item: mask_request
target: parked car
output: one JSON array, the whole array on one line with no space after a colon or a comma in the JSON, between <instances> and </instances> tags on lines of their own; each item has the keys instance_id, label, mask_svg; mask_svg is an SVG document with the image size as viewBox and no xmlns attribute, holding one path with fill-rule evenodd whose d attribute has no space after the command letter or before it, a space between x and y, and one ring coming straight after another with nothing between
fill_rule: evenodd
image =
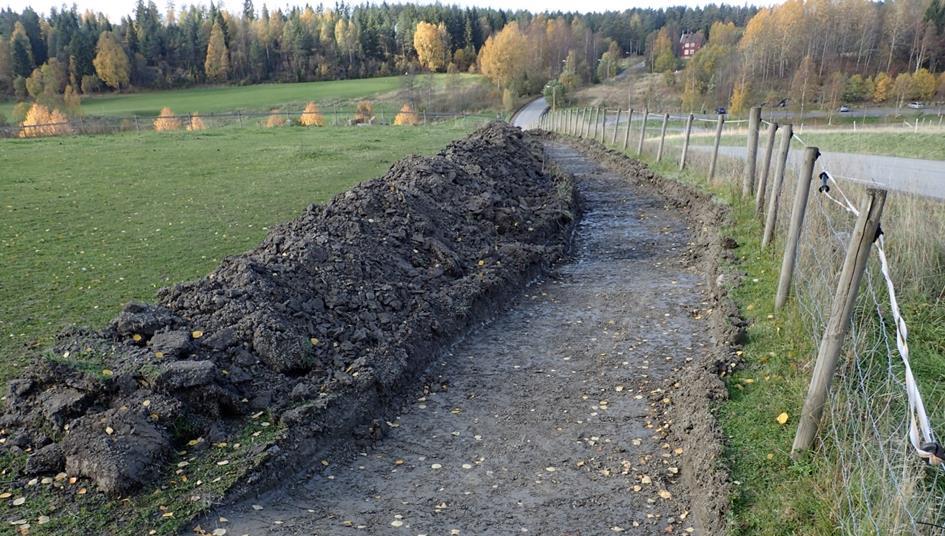
<instances>
[{"instance_id":1,"label":"parked car","mask_svg":"<svg viewBox=\"0 0 945 536\"><path fill-rule=\"evenodd\" d=\"M908 104L908 107L914 109L921 109L925 107L924 103L917 101L913 101Z\"/></svg>"},{"instance_id":2,"label":"parked car","mask_svg":"<svg viewBox=\"0 0 945 536\"><path fill-rule=\"evenodd\" d=\"M850 112L851 110L848 106L844 105L841 105L839 109L839 112L843 113Z\"/></svg>"},{"instance_id":3,"label":"parked car","mask_svg":"<svg viewBox=\"0 0 945 536\"><path fill-rule=\"evenodd\" d=\"M727 111L725 107L719 107L716 109L716 113L719 115L726 115L727 113Z\"/></svg>"}]
</instances>

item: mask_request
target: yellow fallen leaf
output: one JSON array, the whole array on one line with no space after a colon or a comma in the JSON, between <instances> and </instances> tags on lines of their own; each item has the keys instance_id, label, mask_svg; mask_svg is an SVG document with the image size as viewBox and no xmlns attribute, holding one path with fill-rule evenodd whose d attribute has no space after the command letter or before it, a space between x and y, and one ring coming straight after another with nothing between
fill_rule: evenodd
<instances>
[{"instance_id":1,"label":"yellow fallen leaf","mask_svg":"<svg viewBox=\"0 0 945 536\"><path fill-rule=\"evenodd\" d=\"M229 464L229 461L227 460L223 460L216 463L219 466L224 466Z\"/></svg>"},{"instance_id":2,"label":"yellow fallen leaf","mask_svg":"<svg viewBox=\"0 0 945 536\"><path fill-rule=\"evenodd\" d=\"M776 421L780 424L783 425L787 423L789 419L789 414L786 412L782 412L776 417Z\"/></svg>"},{"instance_id":3,"label":"yellow fallen leaf","mask_svg":"<svg viewBox=\"0 0 945 536\"><path fill-rule=\"evenodd\" d=\"M132 336L132 340L135 342L139 342L142 340L142 336L139 334L133 334Z\"/></svg>"},{"instance_id":4,"label":"yellow fallen leaf","mask_svg":"<svg viewBox=\"0 0 945 536\"><path fill-rule=\"evenodd\" d=\"M317 346L319 343L320 342L318 338L314 337L312 337L311 339L310 337L310 342L312 345L313 346Z\"/></svg>"},{"instance_id":5,"label":"yellow fallen leaf","mask_svg":"<svg viewBox=\"0 0 945 536\"><path fill-rule=\"evenodd\" d=\"M0 499L6 499L12 496L12 493L8 492L2 492L4 493L0 493Z\"/></svg>"},{"instance_id":6,"label":"yellow fallen leaf","mask_svg":"<svg viewBox=\"0 0 945 536\"><path fill-rule=\"evenodd\" d=\"M671 498L672 497L671 493L667 490L659 490L658 494L661 498L667 500Z\"/></svg>"},{"instance_id":7,"label":"yellow fallen leaf","mask_svg":"<svg viewBox=\"0 0 945 536\"><path fill-rule=\"evenodd\" d=\"M163 358L164 356L164 352L163 352L157 351L159 352L155 352L154 355L157 358Z\"/></svg>"},{"instance_id":8,"label":"yellow fallen leaf","mask_svg":"<svg viewBox=\"0 0 945 536\"><path fill-rule=\"evenodd\" d=\"M78 496L79 495L83 495L87 493L87 488L83 487L77 491Z\"/></svg>"},{"instance_id":9,"label":"yellow fallen leaf","mask_svg":"<svg viewBox=\"0 0 945 536\"><path fill-rule=\"evenodd\" d=\"M12 502L13 506L19 506L25 503L26 499L25 497L21 497L14 499Z\"/></svg>"},{"instance_id":10,"label":"yellow fallen leaf","mask_svg":"<svg viewBox=\"0 0 945 536\"><path fill-rule=\"evenodd\" d=\"M644 484L651 484L651 482L652 482L650 477L646 475L643 475L641 479L641 483Z\"/></svg>"},{"instance_id":11,"label":"yellow fallen leaf","mask_svg":"<svg viewBox=\"0 0 945 536\"><path fill-rule=\"evenodd\" d=\"M111 435L114 433L114 429L112 427L108 426L105 429L106 434Z\"/></svg>"},{"instance_id":12,"label":"yellow fallen leaf","mask_svg":"<svg viewBox=\"0 0 945 536\"><path fill-rule=\"evenodd\" d=\"M109 369L103 369L102 371L102 375L106 377L112 377L113 375L113 371Z\"/></svg>"},{"instance_id":13,"label":"yellow fallen leaf","mask_svg":"<svg viewBox=\"0 0 945 536\"><path fill-rule=\"evenodd\" d=\"M199 330L195 330L193 331L192 331L191 335L193 339L197 339L201 338L204 334L203 331Z\"/></svg>"}]
</instances>

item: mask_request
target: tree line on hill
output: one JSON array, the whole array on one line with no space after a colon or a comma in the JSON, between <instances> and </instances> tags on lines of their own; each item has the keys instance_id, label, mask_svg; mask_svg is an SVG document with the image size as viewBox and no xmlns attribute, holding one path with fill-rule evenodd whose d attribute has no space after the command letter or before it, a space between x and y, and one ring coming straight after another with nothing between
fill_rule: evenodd
<instances>
[{"instance_id":1,"label":"tree line on hill","mask_svg":"<svg viewBox=\"0 0 945 536\"><path fill-rule=\"evenodd\" d=\"M714 23L707 34L708 41L685 65L682 75L667 76L667 83L680 83L683 107L688 110L712 109L728 103L730 112L740 112L749 106L763 102L774 105L784 104L801 111L816 106L833 110L841 104L867 101L901 106L908 100L945 100L945 74L934 75L945 68L945 4L940 0L890 0L883 2L864 0L788 0L781 4L760 10L745 26L721 22ZM670 73L678 67L675 63L658 70ZM656 48L667 46L665 37Z\"/></svg>"},{"instance_id":2,"label":"tree line on hill","mask_svg":"<svg viewBox=\"0 0 945 536\"><path fill-rule=\"evenodd\" d=\"M754 12L754 8L709 5L701 8L632 9L617 13L534 15L528 12L439 5L379 4L292 7L287 10L254 7L252 0L245 0L242 11L235 13L214 6L186 6L178 11L171 6L163 14L153 1L138 0L133 14L114 23L99 13L63 7L41 15L29 7L18 13L8 8L0 10L0 94L55 105L74 113L81 95L138 88L176 88L208 83L240 83L312 81L390 75L424 70L462 72L479 70L481 50L504 29L514 25L516 32L507 32L504 44L528 41L530 46L512 52L512 75L496 74L498 89L511 94L536 93L544 83L567 70L569 78L584 84L595 79L601 56L644 52L656 31L662 27L707 29L715 20L744 24ZM502 56L494 56L486 62L502 63ZM502 52L501 43L491 49Z\"/></svg>"}]
</instances>

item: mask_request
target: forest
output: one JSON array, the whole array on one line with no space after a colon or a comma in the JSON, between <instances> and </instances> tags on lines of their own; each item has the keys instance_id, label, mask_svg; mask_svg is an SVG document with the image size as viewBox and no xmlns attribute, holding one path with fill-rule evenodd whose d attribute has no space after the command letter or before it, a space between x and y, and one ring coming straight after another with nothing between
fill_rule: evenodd
<instances>
[{"instance_id":1,"label":"forest","mask_svg":"<svg viewBox=\"0 0 945 536\"><path fill-rule=\"evenodd\" d=\"M75 116L84 95L217 84L244 84L347 79L421 72L479 72L491 79L507 107L523 96L550 90L563 98L581 86L615 76L629 56L644 56L648 71L665 73L666 90L681 94L682 107L693 110L727 102L736 113L755 101L788 101L798 109L860 101L901 103L911 98L931 99L945 91L945 78L936 76L945 57L945 8L940 0L790 0L766 9L712 4L702 7L637 8L600 13L541 13L441 5L375 4L294 7L285 11L245 1L241 12L193 5L176 10L171 2L163 13L153 1L138 0L132 15L115 22L98 13L63 7L44 15L28 8L19 13L7 8L0 12L0 94L21 103L11 120L20 121L33 101ZM680 38L684 33L698 36L706 43L693 57L681 60Z\"/></svg>"}]
</instances>

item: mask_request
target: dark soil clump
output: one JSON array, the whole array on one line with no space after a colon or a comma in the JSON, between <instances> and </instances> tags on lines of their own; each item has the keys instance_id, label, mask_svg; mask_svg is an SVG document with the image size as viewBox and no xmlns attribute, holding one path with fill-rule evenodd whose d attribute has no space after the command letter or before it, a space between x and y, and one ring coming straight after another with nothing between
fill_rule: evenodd
<instances>
[{"instance_id":1,"label":"dark soil clump","mask_svg":"<svg viewBox=\"0 0 945 536\"><path fill-rule=\"evenodd\" d=\"M311 205L299 218L275 228L256 249L227 259L208 277L159 291L157 304L131 303L102 331L73 330L62 334L51 354L41 357L28 377L9 382L5 412L0 421L6 440L3 447L15 453L31 452L25 472L43 474L61 471L91 479L102 491L124 495L154 481L174 450L194 439L223 440L238 432L247 415L264 411L280 420L287 430L266 464L271 469L318 449L318 438L349 435L360 428L380 434L375 417L424 366L436 351L496 307L501 298L564 254L575 211L572 185L545 173L538 144L530 144L518 130L495 122L430 158L412 157L396 163L384 177L361 184L323 205ZM278 471L260 471L258 475L275 478Z\"/></svg>"}]
</instances>

